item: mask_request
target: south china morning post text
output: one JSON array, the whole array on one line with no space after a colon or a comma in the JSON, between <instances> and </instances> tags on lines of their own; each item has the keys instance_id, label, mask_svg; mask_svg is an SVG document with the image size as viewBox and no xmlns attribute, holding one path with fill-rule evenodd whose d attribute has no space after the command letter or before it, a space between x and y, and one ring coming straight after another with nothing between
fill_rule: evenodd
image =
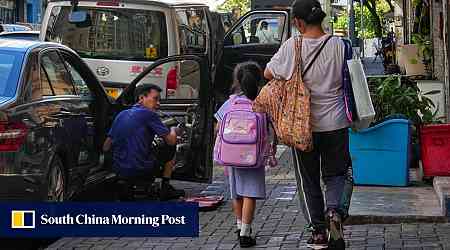
<instances>
[{"instance_id":1,"label":"south china morning post text","mask_svg":"<svg viewBox=\"0 0 450 250\"><path fill-rule=\"evenodd\" d=\"M129 216L118 215L114 214L110 216L98 216L94 214L79 214L75 216L68 214L63 216L55 217L50 216L47 214L43 214L40 218L40 224L43 225L149 225L153 227L160 227L160 225L186 225L186 216L171 216L166 214L159 216L148 216L143 214L137 217Z\"/></svg>"},{"instance_id":2,"label":"south china morning post text","mask_svg":"<svg viewBox=\"0 0 450 250\"><path fill-rule=\"evenodd\" d=\"M175 202L129 203L125 202L97 203L70 202L52 203L41 202L31 203L20 202L14 203L0 203L0 216L11 219L0 220L0 234L6 237L27 238L66 237L180 237L198 237L199 231L198 203L184 202Z\"/></svg>"}]
</instances>

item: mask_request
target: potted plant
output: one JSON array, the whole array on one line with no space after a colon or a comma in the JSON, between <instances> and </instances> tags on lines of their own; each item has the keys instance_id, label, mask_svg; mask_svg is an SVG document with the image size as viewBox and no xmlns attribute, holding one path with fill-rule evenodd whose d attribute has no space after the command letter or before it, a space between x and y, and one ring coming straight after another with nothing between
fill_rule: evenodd
<instances>
[{"instance_id":1,"label":"potted plant","mask_svg":"<svg viewBox=\"0 0 450 250\"><path fill-rule=\"evenodd\" d=\"M432 101L422 93L414 82L408 82L406 78L402 78L399 76L388 76L390 77L372 78L369 82L371 90L372 99L376 113L375 121L370 128L360 131L350 133L350 148L354 165L355 183L360 184L364 184L398 186L406 186L409 182L409 170L410 164L416 157L416 163L418 158L419 147L412 144L418 145L418 129L423 122L423 118L428 119L433 116L431 109L433 105Z\"/></svg>"}]
</instances>

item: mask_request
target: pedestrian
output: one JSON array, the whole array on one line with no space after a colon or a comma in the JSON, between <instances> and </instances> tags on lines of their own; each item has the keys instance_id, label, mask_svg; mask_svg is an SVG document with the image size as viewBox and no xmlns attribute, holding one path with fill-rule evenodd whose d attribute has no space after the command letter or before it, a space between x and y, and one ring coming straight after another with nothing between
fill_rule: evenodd
<instances>
[{"instance_id":1,"label":"pedestrian","mask_svg":"<svg viewBox=\"0 0 450 250\"><path fill-rule=\"evenodd\" d=\"M232 10L231 15L232 13L231 21L232 19L233 24L234 24L238 21L241 16L241 9L238 7L233 7Z\"/></svg>"},{"instance_id":2,"label":"pedestrian","mask_svg":"<svg viewBox=\"0 0 450 250\"><path fill-rule=\"evenodd\" d=\"M293 156L299 196L306 217L312 231L312 236L307 242L308 248L321 249L329 247L344 249L345 245L343 234L342 222L347 216L348 210L342 202L349 202L352 190L351 163L349 151L349 140L348 129L350 125L346 115L346 109L343 96L343 82L342 72L344 60L345 46L341 38L331 36L325 33L321 25L326 15L322 9L319 0L296 0L292 6L293 21L295 26L301 34L299 37L294 37L285 42L267 65L263 76L268 79L290 79L294 71L300 66L302 70L310 66L309 71L302 77L306 87L310 93L311 122L313 138L313 150L307 153L293 148ZM300 65L295 65L295 48L297 39L301 39L301 60ZM322 193L321 182L321 176L325 185L326 208Z\"/></svg>"},{"instance_id":3,"label":"pedestrian","mask_svg":"<svg viewBox=\"0 0 450 250\"><path fill-rule=\"evenodd\" d=\"M130 194L133 185L139 182L148 183L153 181L156 175L162 175L159 196L160 200L164 201L178 198L185 195L184 190L177 190L169 183L175 163L174 159L176 151L177 136L180 132L180 129L176 127L167 128L162 122L157 112L160 106L160 96L161 88L153 84L138 85L134 92L137 103L132 107L119 113L115 119L104 143L103 150L107 152L112 149L113 163L113 169L120 179L124 180L128 184L121 191L121 199L131 199ZM155 149L152 144L157 134L164 141Z\"/></svg>"},{"instance_id":4,"label":"pedestrian","mask_svg":"<svg viewBox=\"0 0 450 250\"><path fill-rule=\"evenodd\" d=\"M269 30L269 25L267 21L262 21L260 24L260 26L256 33L256 35L259 39L259 43L262 44L275 43L275 38L272 30L270 28Z\"/></svg>"},{"instance_id":5,"label":"pedestrian","mask_svg":"<svg viewBox=\"0 0 450 250\"><path fill-rule=\"evenodd\" d=\"M261 166L256 168L246 168L226 167L228 172L230 190L233 210L236 217L237 225L237 231L240 247L244 248L256 245L256 239L251 236L251 227L255 212L256 202L257 199L265 199L266 195L265 190L265 166ZM232 90L234 94L222 105L215 115L218 122L218 130L223 124L222 123L227 113L233 110L233 104L237 97L253 101L257 97L259 82L263 79L262 70L256 62L248 62L237 65L234 71L234 82ZM231 147L228 154L241 154L241 150L231 150ZM227 158L234 157L231 155L227 155ZM236 155L236 159L243 158ZM265 142L269 144L269 140Z\"/></svg>"}]
</instances>

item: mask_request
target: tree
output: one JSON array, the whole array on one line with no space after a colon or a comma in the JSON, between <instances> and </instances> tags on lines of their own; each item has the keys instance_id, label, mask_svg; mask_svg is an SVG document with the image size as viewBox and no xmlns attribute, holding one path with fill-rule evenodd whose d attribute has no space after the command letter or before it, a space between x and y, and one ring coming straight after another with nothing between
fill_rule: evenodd
<instances>
[{"instance_id":1,"label":"tree","mask_svg":"<svg viewBox=\"0 0 450 250\"><path fill-rule=\"evenodd\" d=\"M241 13L245 13L249 11L250 9L250 0L226 0L220 7L219 5L219 10L229 12L231 12L233 8L237 7L240 8L241 12Z\"/></svg>"},{"instance_id":2,"label":"tree","mask_svg":"<svg viewBox=\"0 0 450 250\"><path fill-rule=\"evenodd\" d=\"M366 3L364 3L363 13L364 25L363 30L361 33L359 22L361 18L361 12L360 3L356 3L354 8L355 10L355 18L357 23L356 28L357 33L358 31L358 36L363 38L368 39L376 37L380 37L383 33L383 26L386 21L383 15L391 10L391 6L387 2L391 0L366 0L364 2L371 1L370 6L375 8L376 12L370 11L367 7ZM346 11L343 11L338 17L333 26L337 29L348 29L348 21L349 17Z\"/></svg>"},{"instance_id":3,"label":"tree","mask_svg":"<svg viewBox=\"0 0 450 250\"><path fill-rule=\"evenodd\" d=\"M374 25L375 36L378 37L382 37L383 34L382 29L382 24L380 16L378 15L377 8L377 0L361 0L363 1L363 5L368 9L371 15L371 24Z\"/></svg>"}]
</instances>

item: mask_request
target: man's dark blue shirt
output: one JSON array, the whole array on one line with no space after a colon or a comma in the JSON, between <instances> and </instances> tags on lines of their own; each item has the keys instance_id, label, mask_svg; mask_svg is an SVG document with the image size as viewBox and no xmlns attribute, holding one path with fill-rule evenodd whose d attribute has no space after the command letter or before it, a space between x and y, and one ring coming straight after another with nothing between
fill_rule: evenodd
<instances>
[{"instance_id":1,"label":"man's dark blue shirt","mask_svg":"<svg viewBox=\"0 0 450 250\"><path fill-rule=\"evenodd\" d=\"M152 145L155 135L162 137L168 135L170 131L162 122L157 113L150 110L141 105L137 104L130 109L120 112L115 119L109 132L108 135L112 140L113 160L113 168L120 176L133 176L143 172L149 172L154 168L157 163L153 154Z\"/></svg>"}]
</instances>

